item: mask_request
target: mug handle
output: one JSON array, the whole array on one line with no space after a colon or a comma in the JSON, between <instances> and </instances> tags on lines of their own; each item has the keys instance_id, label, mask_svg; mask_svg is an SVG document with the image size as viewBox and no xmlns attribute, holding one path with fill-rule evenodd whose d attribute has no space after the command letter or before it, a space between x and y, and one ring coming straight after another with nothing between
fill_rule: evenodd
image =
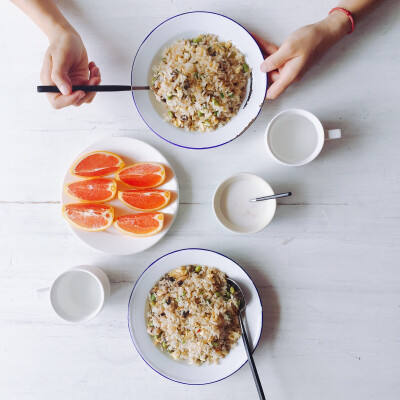
<instances>
[{"instance_id":1,"label":"mug handle","mask_svg":"<svg viewBox=\"0 0 400 400\"><path fill-rule=\"evenodd\" d=\"M341 138L341 130L339 129L333 129L331 130L325 130L325 140L328 140Z\"/></svg>"}]
</instances>

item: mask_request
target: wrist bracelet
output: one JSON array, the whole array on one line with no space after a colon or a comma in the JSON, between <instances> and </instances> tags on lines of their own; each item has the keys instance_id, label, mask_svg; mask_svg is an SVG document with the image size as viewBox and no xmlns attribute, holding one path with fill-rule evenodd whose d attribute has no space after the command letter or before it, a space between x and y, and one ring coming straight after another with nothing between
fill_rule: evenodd
<instances>
[{"instance_id":1,"label":"wrist bracelet","mask_svg":"<svg viewBox=\"0 0 400 400\"><path fill-rule=\"evenodd\" d=\"M347 33L349 34L353 32L355 28L355 24L354 19L351 13L351 12L344 8L340 7L335 7L329 11L329 15L330 14L335 11L340 11L346 14L349 19L351 23L351 30Z\"/></svg>"}]
</instances>

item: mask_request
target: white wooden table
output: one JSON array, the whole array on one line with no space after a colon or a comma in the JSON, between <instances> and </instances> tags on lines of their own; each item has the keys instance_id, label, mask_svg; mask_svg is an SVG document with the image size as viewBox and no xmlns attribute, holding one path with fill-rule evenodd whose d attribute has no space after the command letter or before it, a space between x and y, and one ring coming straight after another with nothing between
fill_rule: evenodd
<instances>
[{"instance_id":1,"label":"white wooden table","mask_svg":"<svg viewBox=\"0 0 400 400\"><path fill-rule=\"evenodd\" d=\"M400 114L399 2L388 1L327 55L301 82L295 85L278 100L266 103L260 116L243 137L223 147L206 151L191 151L168 145L148 130L134 107L130 93L99 94L92 105L55 111L50 107L45 96L34 93L47 41L40 31L8 1L0 2L0 87L0 400L29 399L257 399L257 394L248 365L228 380L200 387L190 387L167 381L144 364L131 343L126 320L128 297L135 281L146 266L166 252L185 247L205 247L225 253L243 265L256 282L262 296L265 318L264 330L255 358L268 399L352 399L399 399L400 392ZM180 183L181 203L175 224L164 239L152 249L134 256L117 257L100 254L83 245L71 232L60 215L60 187L65 169L76 153L93 142L111 136L129 136L144 140L163 152L173 165ZM104 84L129 84L131 63L139 44L151 29L171 15L200 8L227 14L250 29L280 43L293 29L321 18L337 3L333 0L300 2L287 0L220 0L97 1L60 0L62 10L82 36L90 56L101 68ZM280 201L274 221L263 232L249 236L238 236L221 228L212 213L211 200L216 185L227 176L240 171L253 172L268 180L276 192L291 190L295 196ZM263 132L268 121L280 110L293 107L304 108L316 114L327 128L342 128L343 139L328 143L318 159L305 167L285 168L268 159L263 146ZM77 264L93 264L105 269L112 282L112 298L98 318L81 326L64 323L51 310L48 298L34 299L34 290L47 286L62 271Z\"/></svg>"}]
</instances>

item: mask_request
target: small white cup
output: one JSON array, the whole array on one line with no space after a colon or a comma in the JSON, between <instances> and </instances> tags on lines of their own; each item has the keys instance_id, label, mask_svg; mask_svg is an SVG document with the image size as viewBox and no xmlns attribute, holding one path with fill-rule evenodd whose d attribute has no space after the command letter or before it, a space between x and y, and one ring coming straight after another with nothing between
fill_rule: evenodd
<instances>
[{"instance_id":1,"label":"small white cup","mask_svg":"<svg viewBox=\"0 0 400 400\"><path fill-rule=\"evenodd\" d=\"M66 271L57 277L53 283L50 290L50 299L52 307L59 317L67 321L75 323L88 321L98 315L110 295L110 283L106 274L99 268L92 266L77 266Z\"/></svg>"},{"instance_id":2,"label":"small white cup","mask_svg":"<svg viewBox=\"0 0 400 400\"><path fill-rule=\"evenodd\" d=\"M316 158L322 150L325 140L336 139L341 137L341 130L337 129L324 131L323 127L319 119L314 115L306 110L298 109L288 109L277 114L270 122L267 127L265 135L265 143L268 153L274 160L283 165L290 166L299 166L307 164Z\"/></svg>"}]
</instances>

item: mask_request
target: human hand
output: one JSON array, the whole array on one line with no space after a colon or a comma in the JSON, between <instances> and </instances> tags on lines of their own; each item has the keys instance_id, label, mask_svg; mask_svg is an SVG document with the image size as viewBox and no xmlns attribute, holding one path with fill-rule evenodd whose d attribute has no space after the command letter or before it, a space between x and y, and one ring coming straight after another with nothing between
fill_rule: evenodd
<instances>
[{"instance_id":1,"label":"human hand","mask_svg":"<svg viewBox=\"0 0 400 400\"><path fill-rule=\"evenodd\" d=\"M63 31L51 37L50 45L45 54L41 75L41 80L44 85L55 85L59 88L61 93L54 93L48 94L49 101L55 109L60 109L72 105L79 106L84 103L91 103L96 93L94 92L86 93L80 90L72 92L72 85L98 85L101 81L101 76L99 68L92 62L88 63L88 58L86 50L80 37L75 31Z\"/></svg>"},{"instance_id":2,"label":"human hand","mask_svg":"<svg viewBox=\"0 0 400 400\"><path fill-rule=\"evenodd\" d=\"M338 41L343 36L347 33L348 27L348 21L340 15L335 15L331 14L324 20L314 24L302 27L294 32L285 40L283 44L279 47L254 34L253 35L264 54L268 56L260 66L261 71L269 74L269 81L273 83L268 89L266 99L275 99L285 91L292 83L301 79L310 67Z\"/></svg>"}]
</instances>

